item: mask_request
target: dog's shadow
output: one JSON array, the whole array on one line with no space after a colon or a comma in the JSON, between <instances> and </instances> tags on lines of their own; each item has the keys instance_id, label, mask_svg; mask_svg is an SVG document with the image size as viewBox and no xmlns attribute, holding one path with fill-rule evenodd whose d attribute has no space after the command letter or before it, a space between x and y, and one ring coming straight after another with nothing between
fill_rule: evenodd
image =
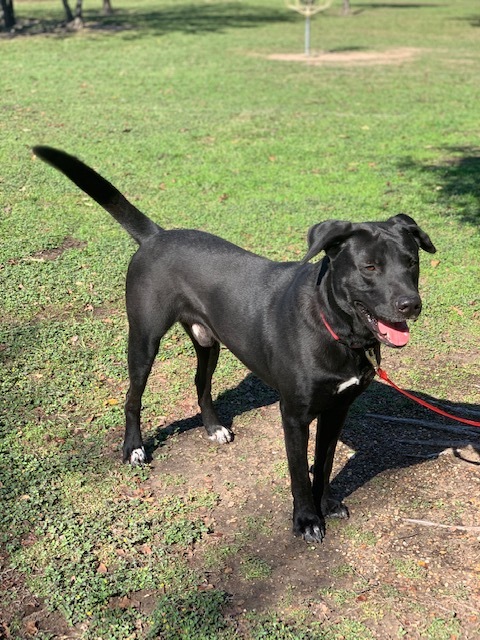
<instances>
[{"instance_id":1,"label":"dog's shadow","mask_svg":"<svg viewBox=\"0 0 480 640\"><path fill-rule=\"evenodd\" d=\"M399 392L385 384L374 381L353 405L340 439L355 452L332 481L332 488L342 498L347 497L379 474L389 470L411 467L436 458L450 448L454 455L468 463L480 466L480 428L464 425L451 419L444 418L404 397ZM454 415L480 422L480 405L453 402L435 397L413 390L415 396ZM469 453L464 457L463 448L470 446L474 457Z\"/></svg>"},{"instance_id":2,"label":"dog's shadow","mask_svg":"<svg viewBox=\"0 0 480 640\"><path fill-rule=\"evenodd\" d=\"M480 466L480 429L465 426L439 416L403 397L395 390L382 383L374 381L352 406L340 438L354 453L332 481L332 487L340 499L347 497L379 474L388 470L412 466L437 457L450 447L457 456L462 457L461 448L470 445L479 457L479 461L466 460ZM250 372L239 385L220 394L214 404L223 425L231 427L235 417L252 410L274 404L279 400L279 395ZM159 429L145 443L149 456L170 437L202 426L201 414L176 421ZM415 395L433 404L446 405L449 412L473 420L480 421L480 406L442 400L414 391ZM279 426L281 418L278 414Z\"/></svg>"},{"instance_id":3,"label":"dog's shadow","mask_svg":"<svg viewBox=\"0 0 480 640\"><path fill-rule=\"evenodd\" d=\"M218 416L222 425L231 428L235 417L243 414L249 411L274 404L279 400L278 393L251 373L249 373L238 385L219 394L214 403ZM200 412L195 415L184 419L174 421L165 427L158 428L157 432L144 443L149 458L157 446L161 446L163 442L173 435L182 433L202 426L203 424Z\"/></svg>"}]
</instances>

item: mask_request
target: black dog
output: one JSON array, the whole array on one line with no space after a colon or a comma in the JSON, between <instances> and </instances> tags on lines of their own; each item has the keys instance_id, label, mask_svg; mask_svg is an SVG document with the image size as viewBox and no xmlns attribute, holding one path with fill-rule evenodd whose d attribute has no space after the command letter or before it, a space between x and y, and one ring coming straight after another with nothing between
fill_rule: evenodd
<instances>
[{"instance_id":1,"label":"black dog","mask_svg":"<svg viewBox=\"0 0 480 640\"><path fill-rule=\"evenodd\" d=\"M350 405L374 378L374 369L366 354L373 353L380 362L380 343L393 347L404 347L409 337L406 319L417 319L422 307L418 291L419 247L433 254L436 248L411 217L401 214L382 222L354 223L328 220L312 227L308 234L308 251L302 262L276 263L244 250L216 236L196 230L163 230L126 200L116 188L76 158L50 147L35 147L35 154L58 169L101 205L130 233L140 246L128 268L126 291L129 326L128 359L130 383L125 405L126 423L124 459L138 465L146 460L140 429L141 398L162 337L175 322L180 322L192 340L197 356L196 388L205 428L210 438L221 443L232 441L233 433L219 423L211 398L211 381L219 355L219 342L227 346L252 372L278 391L294 502L293 531L308 541L321 541L325 532L325 516L348 517L348 509L331 494L329 482L335 447ZM312 487L307 459L309 424L318 419ZM323 250L327 255L316 265L307 262Z\"/></svg>"}]
</instances>

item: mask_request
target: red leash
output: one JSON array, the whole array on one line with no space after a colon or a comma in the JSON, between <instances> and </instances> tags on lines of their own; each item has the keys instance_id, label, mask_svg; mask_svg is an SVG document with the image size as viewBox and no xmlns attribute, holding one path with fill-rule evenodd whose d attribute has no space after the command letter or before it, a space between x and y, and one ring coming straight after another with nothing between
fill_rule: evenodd
<instances>
[{"instance_id":1,"label":"red leash","mask_svg":"<svg viewBox=\"0 0 480 640\"><path fill-rule=\"evenodd\" d=\"M372 349L365 352L367 358L374 368L378 376L403 395L420 405L444 417L469 425L469 426L480 427L480 422L456 416L445 411L406 391L399 387L390 379L388 375L378 364L373 349Z\"/></svg>"},{"instance_id":2,"label":"red leash","mask_svg":"<svg viewBox=\"0 0 480 640\"><path fill-rule=\"evenodd\" d=\"M418 404L444 417L472 426L480 428L480 422L459 417L449 413L402 389L393 382L385 371L379 366L373 349L365 351L366 357L372 365L378 376L397 391ZM324 324L329 333L336 341L340 341L338 336L331 327L327 321L323 313L320 313L321 317Z\"/></svg>"}]
</instances>

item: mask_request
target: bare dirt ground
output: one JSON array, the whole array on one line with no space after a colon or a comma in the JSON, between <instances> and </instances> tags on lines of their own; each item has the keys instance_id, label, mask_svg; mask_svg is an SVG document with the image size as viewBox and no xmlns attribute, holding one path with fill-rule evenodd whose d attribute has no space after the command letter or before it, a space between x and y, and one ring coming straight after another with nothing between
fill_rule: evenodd
<instances>
[{"instance_id":1,"label":"bare dirt ground","mask_svg":"<svg viewBox=\"0 0 480 640\"><path fill-rule=\"evenodd\" d=\"M361 49L318 52L313 52L309 55L302 53L294 53L272 54L267 56L267 59L271 60L287 62L296 62L303 63L314 66L329 65L356 66L381 65L400 64L411 61L416 58L421 54L422 50L417 48L411 48L404 47L391 49L384 51L370 51Z\"/></svg>"},{"instance_id":2,"label":"bare dirt ground","mask_svg":"<svg viewBox=\"0 0 480 640\"><path fill-rule=\"evenodd\" d=\"M278 406L272 393L249 374L234 394L236 408L227 407L231 391L220 397L219 404L227 423L233 419L235 441L229 445L211 445L194 418L173 423L178 430L153 455L164 454L154 464L149 486L155 495L171 492L185 494L202 486L218 494L218 504L206 517L211 533L192 550L190 562L205 572L207 583L231 593L230 613L241 624L243 612L275 610L283 620L319 620L328 626L360 623L376 638L480 638L480 430L446 421L404 399L382 383L374 382L351 414L337 451L333 484L350 508L350 520L327 522L327 537L322 545L308 545L291 534L291 499ZM182 401L183 416L197 413L193 395ZM459 404L454 411L473 411L469 418L480 420L480 407ZM480 375L464 382L480 389ZM461 388L454 393L461 400Z\"/></svg>"}]
</instances>

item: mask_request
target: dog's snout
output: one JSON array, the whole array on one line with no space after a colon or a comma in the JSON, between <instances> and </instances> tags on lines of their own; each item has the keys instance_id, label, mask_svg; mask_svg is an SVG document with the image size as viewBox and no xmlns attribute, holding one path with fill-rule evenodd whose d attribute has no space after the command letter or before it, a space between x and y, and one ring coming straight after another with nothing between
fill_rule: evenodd
<instances>
[{"instance_id":1,"label":"dog's snout","mask_svg":"<svg viewBox=\"0 0 480 640\"><path fill-rule=\"evenodd\" d=\"M400 313L406 318L414 318L418 317L421 311L422 305L420 297L417 295L413 296L402 296L398 298L397 303L397 308Z\"/></svg>"}]
</instances>

